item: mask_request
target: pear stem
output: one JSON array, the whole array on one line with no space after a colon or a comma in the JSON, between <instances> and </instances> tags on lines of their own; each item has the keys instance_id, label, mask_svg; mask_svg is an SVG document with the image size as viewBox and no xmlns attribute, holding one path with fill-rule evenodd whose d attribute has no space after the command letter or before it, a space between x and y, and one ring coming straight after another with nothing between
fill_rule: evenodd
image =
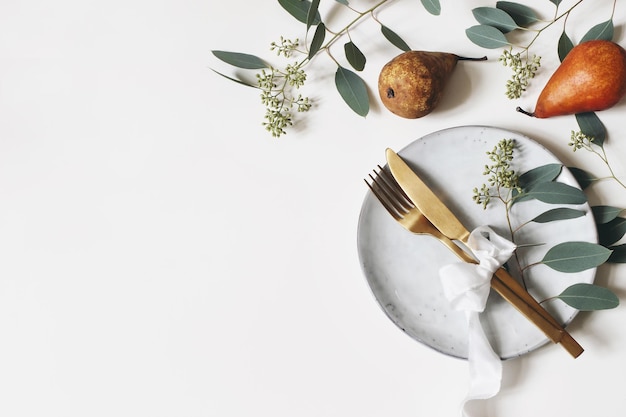
<instances>
[{"instance_id":1,"label":"pear stem","mask_svg":"<svg viewBox=\"0 0 626 417\"><path fill-rule=\"evenodd\" d=\"M518 106L516 109L516 111L517 111L528 116L532 117L536 117L535 114L527 111Z\"/></svg>"},{"instance_id":2,"label":"pear stem","mask_svg":"<svg viewBox=\"0 0 626 417\"><path fill-rule=\"evenodd\" d=\"M469 57L465 57L456 55L457 60L462 61L484 61L488 59L487 56L479 57L481 58Z\"/></svg>"}]
</instances>

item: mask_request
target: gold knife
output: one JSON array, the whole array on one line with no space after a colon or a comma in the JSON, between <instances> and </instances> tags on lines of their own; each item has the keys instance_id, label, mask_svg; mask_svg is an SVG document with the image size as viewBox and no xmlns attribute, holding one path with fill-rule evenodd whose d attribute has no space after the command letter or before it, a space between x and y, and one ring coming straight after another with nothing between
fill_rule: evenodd
<instances>
[{"instance_id":1,"label":"gold knife","mask_svg":"<svg viewBox=\"0 0 626 417\"><path fill-rule=\"evenodd\" d=\"M406 163L403 159L392 150L387 148L386 153L387 162L393 176L410 199L428 220L448 238L466 243L470 232L450 210ZM519 282L501 267L496 273L491 283L493 289L538 327L551 340L555 343L559 343L575 358L582 354L583 349L569 333L531 296Z\"/></svg>"}]
</instances>

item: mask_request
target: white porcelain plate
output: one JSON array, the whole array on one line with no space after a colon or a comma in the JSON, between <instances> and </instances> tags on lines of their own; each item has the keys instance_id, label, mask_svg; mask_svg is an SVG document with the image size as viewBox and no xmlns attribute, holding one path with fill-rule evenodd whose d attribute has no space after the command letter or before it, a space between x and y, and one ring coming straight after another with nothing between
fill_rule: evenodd
<instances>
[{"instance_id":1,"label":"white porcelain plate","mask_svg":"<svg viewBox=\"0 0 626 417\"><path fill-rule=\"evenodd\" d=\"M462 358L467 358L467 328L464 313L451 309L443 295L438 273L442 266L459 260L435 238L409 233L390 216L369 190L363 203L358 226L358 250L363 272L376 299L389 318L401 329L414 339L443 353ZM502 139L515 139L516 145L513 167L519 174L549 163L560 163L554 155L534 141L520 134L492 127L464 126L436 132L417 140L398 152L470 230L481 225L488 225L504 237L510 238L503 204L493 201L486 209L472 201L473 189L482 185L488 178L482 174L485 166L491 163L486 154ZM533 350L547 342L545 335L497 294L492 292L481 318L484 329L495 351L504 359L521 355ZM597 233L590 207L586 204L572 207L587 212L583 217L541 224L529 223L516 232L516 244L542 244L517 250L523 266L541 261L548 249L561 242L572 241L597 242ZM540 263L525 270L524 277L529 292L539 301L555 296L574 283L593 283L596 269L575 273L557 272ZM513 228L556 206L535 201L528 201L515 205L512 210ZM556 319L568 324L578 312L557 299L542 304ZM573 186L579 186L570 172L565 167L557 180Z\"/></svg>"}]
</instances>

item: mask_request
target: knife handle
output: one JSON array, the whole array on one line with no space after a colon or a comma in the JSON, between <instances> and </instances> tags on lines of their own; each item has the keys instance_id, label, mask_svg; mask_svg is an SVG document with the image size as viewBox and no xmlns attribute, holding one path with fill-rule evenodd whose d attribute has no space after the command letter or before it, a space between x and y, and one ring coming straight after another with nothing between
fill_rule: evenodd
<instances>
[{"instance_id":1,"label":"knife handle","mask_svg":"<svg viewBox=\"0 0 626 417\"><path fill-rule=\"evenodd\" d=\"M494 276L491 281L491 287L522 314L534 324L554 343L559 343L575 358L581 355L584 350L576 341L550 313L544 309L522 285L503 268L501 268L496 271ZM473 258L450 239L445 237L439 236L439 240L460 258L466 262L473 263L477 262Z\"/></svg>"},{"instance_id":2,"label":"knife handle","mask_svg":"<svg viewBox=\"0 0 626 417\"><path fill-rule=\"evenodd\" d=\"M501 268L495 273L495 277L492 280L492 288L530 320L551 340L555 343L559 343L575 358L581 355L584 350L572 336L563 328L561 324L540 305L526 290L526 289L505 270Z\"/></svg>"}]
</instances>

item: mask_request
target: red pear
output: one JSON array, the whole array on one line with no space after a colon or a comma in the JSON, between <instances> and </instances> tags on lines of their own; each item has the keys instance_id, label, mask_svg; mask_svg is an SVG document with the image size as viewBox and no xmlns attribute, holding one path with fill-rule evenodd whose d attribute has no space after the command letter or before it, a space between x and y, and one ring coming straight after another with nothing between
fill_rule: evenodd
<instances>
[{"instance_id":1,"label":"red pear","mask_svg":"<svg viewBox=\"0 0 626 417\"><path fill-rule=\"evenodd\" d=\"M604 40L594 40L580 43L571 50L549 80L538 98L534 112L530 113L518 108L520 112L539 118L547 118L556 116L605 110L617 104L626 93L626 51L619 45L613 42Z\"/></svg>"}]
</instances>

